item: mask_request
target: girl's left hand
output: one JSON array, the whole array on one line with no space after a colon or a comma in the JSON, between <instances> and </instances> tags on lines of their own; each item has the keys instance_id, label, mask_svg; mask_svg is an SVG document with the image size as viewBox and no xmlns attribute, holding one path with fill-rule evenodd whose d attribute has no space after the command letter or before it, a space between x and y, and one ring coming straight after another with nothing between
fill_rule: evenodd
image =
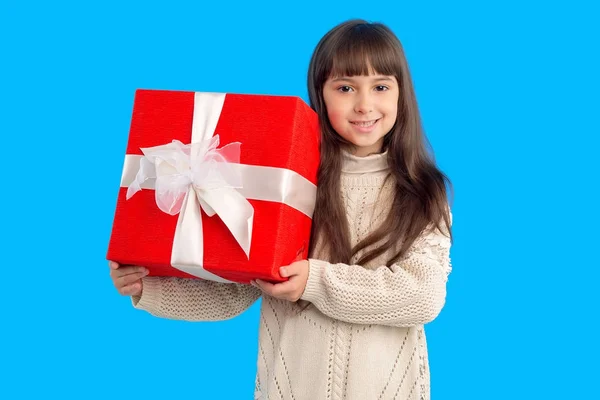
<instances>
[{"instance_id":1,"label":"girl's left hand","mask_svg":"<svg viewBox=\"0 0 600 400\"><path fill-rule=\"evenodd\" d=\"M274 284L264 281L256 279L250 283L255 286L259 287L263 292L273 297L294 302L298 301L304 292L307 283L309 272L309 264L308 260L302 260L280 268L280 273L282 277L288 277L289 279L284 282Z\"/></svg>"}]
</instances>

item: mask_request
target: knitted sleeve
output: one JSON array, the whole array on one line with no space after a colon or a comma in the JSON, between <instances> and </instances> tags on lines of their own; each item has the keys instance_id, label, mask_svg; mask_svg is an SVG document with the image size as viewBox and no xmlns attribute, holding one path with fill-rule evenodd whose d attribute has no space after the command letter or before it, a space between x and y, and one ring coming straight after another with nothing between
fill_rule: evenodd
<instances>
[{"instance_id":1,"label":"knitted sleeve","mask_svg":"<svg viewBox=\"0 0 600 400\"><path fill-rule=\"evenodd\" d=\"M253 286L234 283L225 283L196 279L187 279L171 277L142 277L143 287L141 296L132 296L132 303L135 308L145 310L155 316L171 319L194 321L213 321L230 319L242 313L254 303L261 295L261 291Z\"/></svg>"},{"instance_id":2,"label":"knitted sleeve","mask_svg":"<svg viewBox=\"0 0 600 400\"><path fill-rule=\"evenodd\" d=\"M322 313L332 318L352 323L363 324L376 324L403 327L425 324L435 319L445 304L446 292L446 283L451 270L450 256L450 238L437 230L421 234L401 261L389 267L384 265L373 269L368 269L358 265L334 264L319 260L310 259L309 279L301 299L312 302Z\"/></svg>"}]
</instances>

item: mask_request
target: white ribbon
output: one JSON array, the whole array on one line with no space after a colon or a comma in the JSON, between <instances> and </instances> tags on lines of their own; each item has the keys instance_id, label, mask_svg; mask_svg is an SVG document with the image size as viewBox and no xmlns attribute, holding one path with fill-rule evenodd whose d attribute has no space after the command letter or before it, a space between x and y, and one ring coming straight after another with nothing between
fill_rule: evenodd
<instances>
[{"instance_id":1,"label":"white ribbon","mask_svg":"<svg viewBox=\"0 0 600 400\"><path fill-rule=\"evenodd\" d=\"M175 140L169 144L141 149L145 156L127 155L123 171L121 186L128 187L127 199L143 188L154 189L157 206L163 211L171 215L179 214L173 242L171 261L172 266L197 277L220 282L231 282L204 269L202 220L200 208L209 216L218 215L249 258L254 211L248 199L282 202L311 217L314 210L316 186L294 171L278 168L240 164L240 142L232 143L218 149L219 135L213 136L225 98L225 94L213 93L195 93L194 113L192 131L192 143L187 145Z\"/></svg>"},{"instance_id":2,"label":"white ribbon","mask_svg":"<svg viewBox=\"0 0 600 400\"><path fill-rule=\"evenodd\" d=\"M243 187L240 174L230 168L228 163L239 163L240 143L233 143L218 149L219 135L208 140L187 145L175 140L171 144L141 149L145 156L140 159L140 167L135 179L129 187L126 198L128 199L141 189L141 184L150 179L155 179L155 193L156 203L160 210L171 215L179 214L172 250L172 265L183 270L197 269L194 260L203 260L203 249L202 220L198 207L202 208L210 218L217 213L249 258L254 212L252 205L235 189ZM217 277L221 282L224 278ZM215 279L216 275L209 278Z\"/></svg>"}]
</instances>

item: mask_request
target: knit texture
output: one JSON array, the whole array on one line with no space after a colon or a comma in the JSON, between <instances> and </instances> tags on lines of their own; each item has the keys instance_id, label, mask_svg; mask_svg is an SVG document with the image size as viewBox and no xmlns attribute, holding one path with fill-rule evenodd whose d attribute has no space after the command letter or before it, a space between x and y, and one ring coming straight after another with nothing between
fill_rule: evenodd
<instances>
[{"instance_id":1,"label":"knit texture","mask_svg":"<svg viewBox=\"0 0 600 400\"><path fill-rule=\"evenodd\" d=\"M325 252L318 249L311 256L308 282L301 299L297 304L263 295L261 305L255 399L328 400L362 400L407 399L426 400L430 398L430 376L424 325L436 318L445 303L447 278L451 270L449 237L437 230L426 229L397 264L387 267L384 263L391 254L385 254L366 265L329 264ZM161 317L193 321L222 320L232 318L243 312L261 297L262 292L253 286L176 278L144 277L142 295L132 297L133 305ZM361 158L345 153L342 174L342 193L351 232L352 245L356 244L381 223L389 210L394 185L385 179L389 172L385 153ZM362 255L358 253L352 263Z\"/></svg>"}]
</instances>

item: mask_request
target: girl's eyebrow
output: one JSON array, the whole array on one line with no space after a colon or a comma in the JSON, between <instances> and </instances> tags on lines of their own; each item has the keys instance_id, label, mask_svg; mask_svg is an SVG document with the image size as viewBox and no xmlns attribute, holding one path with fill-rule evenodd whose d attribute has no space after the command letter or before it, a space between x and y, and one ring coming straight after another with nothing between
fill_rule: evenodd
<instances>
[{"instance_id":1,"label":"girl's eyebrow","mask_svg":"<svg viewBox=\"0 0 600 400\"><path fill-rule=\"evenodd\" d=\"M378 76L374 78L376 79L375 80L391 81L395 81L394 80L392 76Z\"/></svg>"},{"instance_id":2,"label":"girl's eyebrow","mask_svg":"<svg viewBox=\"0 0 600 400\"><path fill-rule=\"evenodd\" d=\"M391 76L373 76L372 79L374 81L385 81L394 82L394 81ZM338 77L331 80L332 84L333 83L341 81L348 81L352 82L356 80L352 77L344 76L346 77Z\"/></svg>"}]
</instances>

